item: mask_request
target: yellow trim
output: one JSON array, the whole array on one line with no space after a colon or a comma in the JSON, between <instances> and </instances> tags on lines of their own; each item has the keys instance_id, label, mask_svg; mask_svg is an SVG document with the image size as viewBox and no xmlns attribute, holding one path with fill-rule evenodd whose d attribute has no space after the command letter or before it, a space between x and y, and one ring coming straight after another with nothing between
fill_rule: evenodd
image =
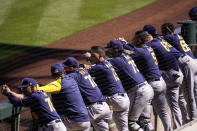
<instances>
[{"instance_id":1,"label":"yellow trim","mask_svg":"<svg viewBox=\"0 0 197 131\"><path fill-rule=\"evenodd\" d=\"M39 90L42 90L48 93L52 93L56 94L60 92L61 88L61 78L60 76L57 80L50 83L44 86L39 87L38 85L37 89Z\"/></svg>"}]
</instances>

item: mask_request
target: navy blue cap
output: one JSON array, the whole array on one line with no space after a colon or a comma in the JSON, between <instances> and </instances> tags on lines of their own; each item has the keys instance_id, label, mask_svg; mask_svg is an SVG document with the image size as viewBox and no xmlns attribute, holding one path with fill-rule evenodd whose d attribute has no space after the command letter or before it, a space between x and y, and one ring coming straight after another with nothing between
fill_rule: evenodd
<instances>
[{"instance_id":1,"label":"navy blue cap","mask_svg":"<svg viewBox=\"0 0 197 131\"><path fill-rule=\"evenodd\" d=\"M78 61L73 57L67 57L62 64L63 64L64 67L71 67L78 68L79 66Z\"/></svg>"},{"instance_id":2,"label":"navy blue cap","mask_svg":"<svg viewBox=\"0 0 197 131\"><path fill-rule=\"evenodd\" d=\"M57 64L53 64L51 67L51 73L54 74L63 74L64 72L64 68L62 63L55 63Z\"/></svg>"},{"instance_id":3,"label":"navy blue cap","mask_svg":"<svg viewBox=\"0 0 197 131\"><path fill-rule=\"evenodd\" d=\"M37 83L35 79L31 78L24 78L21 83L21 85L17 88L25 88L29 86L37 86Z\"/></svg>"},{"instance_id":4,"label":"navy blue cap","mask_svg":"<svg viewBox=\"0 0 197 131\"><path fill-rule=\"evenodd\" d=\"M118 49L123 50L123 45L121 41L117 40L110 40L110 41L107 47L104 48L111 49Z\"/></svg>"},{"instance_id":5,"label":"navy blue cap","mask_svg":"<svg viewBox=\"0 0 197 131\"><path fill-rule=\"evenodd\" d=\"M193 7L189 12L189 16L190 18L196 16L197 16L197 7Z\"/></svg>"},{"instance_id":6,"label":"navy blue cap","mask_svg":"<svg viewBox=\"0 0 197 131\"><path fill-rule=\"evenodd\" d=\"M143 27L143 31L145 31L152 35L153 36L155 36L157 34L156 31L155 27L151 25L146 25Z\"/></svg>"}]
</instances>

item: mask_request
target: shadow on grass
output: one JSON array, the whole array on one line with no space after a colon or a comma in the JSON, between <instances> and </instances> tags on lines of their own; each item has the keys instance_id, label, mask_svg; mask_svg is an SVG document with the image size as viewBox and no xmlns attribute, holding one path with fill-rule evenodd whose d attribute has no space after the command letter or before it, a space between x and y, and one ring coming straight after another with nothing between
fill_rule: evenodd
<instances>
[{"instance_id":1,"label":"shadow on grass","mask_svg":"<svg viewBox=\"0 0 197 131\"><path fill-rule=\"evenodd\" d=\"M75 58L79 60L83 59L81 55L89 50L76 50L64 49L54 48L38 47L28 46L9 44L4 44L0 43L0 56L2 57L8 54L3 54L3 50L4 52L5 50L9 53L12 53L14 50L15 52L17 51L18 53L12 55L12 58L0 62L0 77L4 74L25 66L29 65L38 61L41 61L45 59L52 59L59 60L63 61L67 56L72 56L77 57ZM42 63L45 64L50 64L48 63Z\"/></svg>"}]
</instances>

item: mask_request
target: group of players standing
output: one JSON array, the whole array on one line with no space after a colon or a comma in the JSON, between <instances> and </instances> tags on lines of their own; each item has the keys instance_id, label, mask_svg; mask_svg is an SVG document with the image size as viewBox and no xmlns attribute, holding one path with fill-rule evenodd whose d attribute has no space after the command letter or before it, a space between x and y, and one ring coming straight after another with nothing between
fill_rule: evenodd
<instances>
[{"instance_id":1,"label":"group of players standing","mask_svg":"<svg viewBox=\"0 0 197 131\"><path fill-rule=\"evenodd\" d=\"M122 38L110 41L105 48L98 46L91 47L91 52L84 55L92 65L81 64L73 57L67 57L64 62L55 64L51 66L51 73L55 80L44 86L38 86L37 82L31 78L24 78L19 87L23 94L16 93L10 89L7 85L2 85L2 93L7 96L11 103L17 106L29 106L31 109L32 117L37 120L38 130L48 130L63 131L67 130L84 131L88 131L91 123L96 131L109 131L109 120L112 118L116 124L118 131L152 131L154 130L150 120L151 116L151 104L163 123L165 131L171 131L176 128L178 128L182 125L197 118L197 69L196 67L197 61L190 49L181 36L174 33L174 26L170 23L166 23L161 26L162 31L162 35L157 34L155 28L151 25L145 25L141 31L135 32L132 42L128 43ZM172 127L171 120L167 110L167 102L171 110L174 128ZM50 99L45 92L52 94L52 103Z\"/></svg>"}]
</instances>

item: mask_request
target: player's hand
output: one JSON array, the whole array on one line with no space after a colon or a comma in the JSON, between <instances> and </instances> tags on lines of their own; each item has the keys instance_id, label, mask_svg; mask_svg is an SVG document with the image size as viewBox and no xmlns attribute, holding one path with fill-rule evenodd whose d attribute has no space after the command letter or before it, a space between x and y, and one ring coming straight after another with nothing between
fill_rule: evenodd
<instances>
[{"instance_id":1,"label":"player's hand","mask_svg":"<svg viewBox=\"0 0 197 131\"><path fill-rule=\"evenodd\" d=\"M125 39L124 37L119 37L115 40L118 40L126 43L127 44L128 43Z\"/></svg>"},{"instance_id":2,"label":"player's hand","mask_svg":"<svg viewBox=\"0 0 197 131\"><path fill-rule=\"evenodd\" d=\"M84 68L87 70L89 70L91 67L91 65L88 65L84 64Z\"/></svg>"},{"instance_id":3,"label":"player's hand","mask_svg":"<svg viewBox=\"0 0 197 131\"><path fill-rule=\"evenodd\" d=\"M9 87L5 84L6 85L3 85L1 89L1 93L4 95L6 95L11 91Z\"/></svg>"},{"instance_id":4,"label":"player's hand","mask_svg":"<svg viewBox=\"0 0 197 131\"><path fill-rule=\"evenodd\" d=\"M86 52L84 55L84 57L89 58L91 57L91 53L90 52Z\"/></svg>"}]
</instances>

